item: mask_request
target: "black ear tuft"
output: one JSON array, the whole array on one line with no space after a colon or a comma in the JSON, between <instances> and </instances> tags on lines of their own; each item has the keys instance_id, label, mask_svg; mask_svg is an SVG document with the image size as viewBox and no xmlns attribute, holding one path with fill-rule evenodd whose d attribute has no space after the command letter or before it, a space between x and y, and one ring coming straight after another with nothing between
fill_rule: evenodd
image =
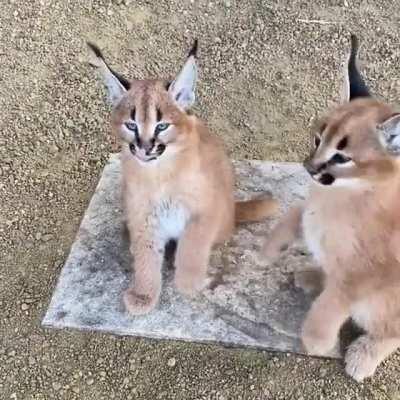
<instances>
[{"instance_id":1,"label":"black ear tuft","mask_svg":"<svg viewBox=\"0 0 400 400\"><path fill-rule=\"evenodd\" d=\"M130 89L131 85L129 81L121 75L113 70L108 64L105 60L105 59L101 51L98 46L91 42L87 42L87 45L97 58L99 58L101 61L118 80L125 89L128 90ZM98 67L98 65L92 64L90 64L96 67Z\"/></svg>"},{"instance_id":2,"label":"black ear tuft","mask_svg":"<svg viewBox=\"0 0 400 400\"><path fill-rule=\"evenodd\" d=\"M359 46L359 41L356 35L352 34L351 37L351 49L350 56L348 62L348 68L349 90L349 101L361 97L370 97L371 95L368 88L363 79L357 66L357 61Z\"/></svg>"},{"instance_id":3,"label":"black ear tuft","mask_svg":"<svg viewBox=\"0 0 400 400\"><path fill-rule=\"evenodd\" d=\"M188 54L188 57L193 56L196 58L197 58L198 44L198 39L195 39L195 40L191 49Z\"/></svg>"},{"instance_id":4,"label":"black ear tuft","mask_svg":"<svg viewBox=\"0 0 400 400\"><path fill-rule=\"evenodd\" d=\"M97 57L102 59L103 61L104 59L104 57L101 51L98 47L98 46L93 43L89 42L87 42L87 46L91 49L96 56Z\"/></svg>"}]
</instances>

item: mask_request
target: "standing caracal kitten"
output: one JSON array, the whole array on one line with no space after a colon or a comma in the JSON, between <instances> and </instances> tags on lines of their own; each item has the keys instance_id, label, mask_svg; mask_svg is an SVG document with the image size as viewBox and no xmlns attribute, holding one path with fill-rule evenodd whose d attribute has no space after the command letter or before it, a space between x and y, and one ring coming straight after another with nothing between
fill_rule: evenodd
<instances>
[{"instance_id":1,"label":"standing caracal kitten","mask_svg":"<svg viewBox=\"0 0 400 400\"><path fill-rule=\"evenodd\" d=\"M194 104L197 75L196 57L197 45L196 41L181 71L172 82L160 80L127 80L114 72L106 63L99 49L94 44L88 44L92 54L92 64L97 67L105 82L113 108L111 120L113 131L123 142L122 155L123 205L131 240L130 250L134 258L134 275L130 286L123 295L124 304L129 313L136 315L148 313L157 305L161 289L161 269L166 243L172 239L178 241L175 259L175 283L180 292L190 296L205 287L209 255L214 244L224 241L231 235L236 221L258 220L270 215L276 208L276 202L269 198L234 203L234 180L233 169L220 140L212 134L201 120L186 112Z\"/></svg>"},{"instance_id":2,"label":"standing caracal kitten","mask_svg":"<svg viewBox=\"0 0 400 400\"><path fill-rule=\"evenodd\" d=\"M400 140L400 113L396 113L391 106L371 97L357 67L358 40L352 35L352 48L346 64L344 102L321 120L314 135L314 149L304 165L313 180L308 197L303 203L292 209L274 229L269 240L263 248L263 255L272 260L293 240L302 234L320 269L316 269L314 277L322 277L322 291L313 304L304 322L302 333L302 341L308 353L315 355L324 355L336 346L341 325L350 317L366 332L353 342L345 353L346 372L358 382L373 375L378 365L400 346L400 160L396 156ZM307 284L311 283L309 274L307 280L302 281Z\"/></svg>"}]
</instances>

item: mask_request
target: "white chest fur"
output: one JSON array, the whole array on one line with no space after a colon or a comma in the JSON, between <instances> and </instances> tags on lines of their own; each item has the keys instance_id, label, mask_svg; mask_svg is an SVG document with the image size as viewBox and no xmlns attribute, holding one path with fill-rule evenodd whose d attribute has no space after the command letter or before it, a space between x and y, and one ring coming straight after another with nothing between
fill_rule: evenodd
<instances>
[{"instance_id":1,"label":"white chest fur","mask_svg":"<svg viewBox=\"0 0 400 400\"><path fill-rule=\"evenodd\" d=\"M188 221L189 217L188 212L185 207L181 204L170 200L162 200L155 206L154 213L155 219L157 224L159 228L159 233L162 240L166 241L170 239L178 239L182 234Z\"/></svg>"}]
</instances>

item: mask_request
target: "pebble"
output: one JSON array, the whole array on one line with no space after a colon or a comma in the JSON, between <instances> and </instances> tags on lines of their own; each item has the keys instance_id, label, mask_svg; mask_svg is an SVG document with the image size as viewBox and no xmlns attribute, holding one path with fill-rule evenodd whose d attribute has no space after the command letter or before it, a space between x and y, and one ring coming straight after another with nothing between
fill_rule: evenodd
<instances>
[{"instance_id":1,"label":"pebble","mask_svg":"<svg viewBox=\"0 0 400 400\"><path fill-rule=\"evenodd\" d=\"M55 391L57 391L61 389L62 387L62 385L58 382L53 382L52 386Z\"/></svg>"},{"instance_id":2,"label":"pebble","mask_svg":"<svg viewBox=\"0 0 400 400\"><path fill-rule=\"evenodd\" d=\"M176 365L176 359L173 357L171 358L167 361L167 365L172 368L173 367Z\"/></svg>"},{"instance_id":3,"label":"pebble","mask_svg":"<svg viewBox=\"0 0 400 400\"><path fill-rule=\"evenodd\" d=\"M21 308L22 311L27 311L29 309L29 305L25 303L22 303Z\"/></svg>"}]
</instances>

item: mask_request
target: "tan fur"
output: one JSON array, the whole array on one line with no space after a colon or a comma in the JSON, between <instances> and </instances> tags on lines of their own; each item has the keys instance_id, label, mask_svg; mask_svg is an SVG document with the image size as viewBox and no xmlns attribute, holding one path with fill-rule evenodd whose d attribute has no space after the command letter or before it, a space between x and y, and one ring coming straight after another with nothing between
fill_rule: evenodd
<instances>
[{"instance_id":1,"label":"tan fur","mask_svg":"<svg viewBox=\"0 0 400 400\"><path fill-rule=\"evenodd\" d=\"M263 247L263 256L271 259L276 257L285 245L302 233L325 277L324 290L314 302L303 325L302 339L307 352L316 355L324 355L336 345L339 329L350 316L367 332L350 345L345 357L346 371L358 381L372 375L380 362L400 346L400 165L398 160L389 155L382 144L377 127L395 113L388 105L368 98L355 100L345 104L332 111L320 124L316 133L321 142L306 161L305 165L322 163L326 154L337 152L337 145L344 136L348 136L348 143L343 152L354 161L348 166L328 166L324 171L332 174L342 184L325 186L313 181L307 200L289 213L271 234L271 240Z\"/></svg>"},{"instance_id":2,"label":"tan fur","mask_svg":"<svg viewBox=\"0 0 400 400\"><path fill-rule=\"evenodd\" d=\"M179 239L175 260L176 265L175 282L178 289L186 295L192 295L203 288L206 284L208 259L213 245L227 239L232 233L235 223L235 209L240 220L246 219L257 220L272 214L275 203L271 198L248 202L240 202L235 208L234 195L234 179L232 166L219 139L211 133L201 120L179 109L166 91L164 83L160 81L136 81L113 113L112 122L114 132L121 137L121 127L124 121L129 118L132 108L136 109L136 117L147 130L140 133L143 139L152 137L156 108L160 110L163 120L172 124L168 134L165 138L161 136L155 141L167 144L166 151L156 160L144 164L136 159L129 150L127 143L123 143L122 156L124 209L132 243L131 250L134 257L134 279L124 296L126 308L131 314L143 314L149 312L157 304L161 289L161 269L165 244L170 239ZM164 225L174 224L175 214L179 214L183 224L183 231L176 230L177 237L172 237Z\"/></svg>"}]
</instances>

